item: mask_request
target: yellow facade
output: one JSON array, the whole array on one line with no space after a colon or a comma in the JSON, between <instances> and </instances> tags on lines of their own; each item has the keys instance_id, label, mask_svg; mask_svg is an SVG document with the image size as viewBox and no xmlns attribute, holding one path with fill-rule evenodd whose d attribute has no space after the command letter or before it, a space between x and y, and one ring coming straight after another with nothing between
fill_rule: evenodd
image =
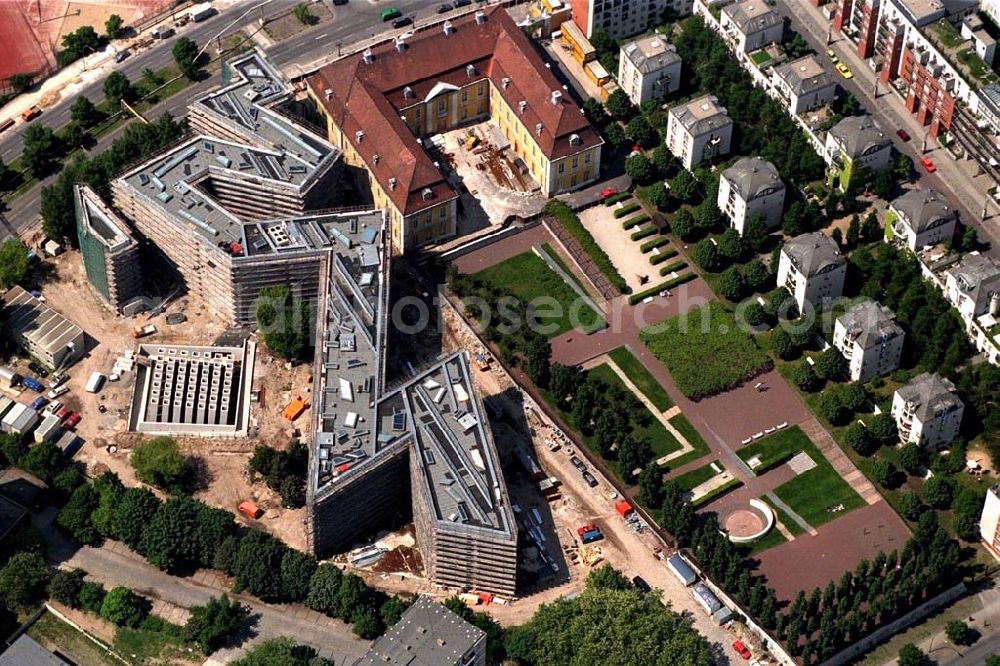
<instances>
[{"instance_id":1,"label":"yellow facade","mask_svg":"<svg viewBox=\"0 0 1000 666\"><path fill-rule=\"evenodd\" d=\"M596 59L597 55L596 50L587 38L575 23L568 21L560 26L562 44L568 47L573 58L578 62L582 64Z\"/></svg>"}]
</instances>

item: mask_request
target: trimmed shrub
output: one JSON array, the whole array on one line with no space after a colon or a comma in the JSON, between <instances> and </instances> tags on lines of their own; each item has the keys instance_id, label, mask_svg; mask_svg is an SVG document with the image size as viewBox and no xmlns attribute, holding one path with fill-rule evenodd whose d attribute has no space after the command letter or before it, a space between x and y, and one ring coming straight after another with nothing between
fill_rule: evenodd
<instances>
[{"instance_id":1,"label":"trimmed shrub","mask_svg":"<svg viewBox=\"0 0 1000 666\"><path fill-rule=\"evenodd\" d=\"M626 220L622 223L623 230L629 230L645 222L649 221L650 217L645 214L640 214Z\"/></svg>"},{"instance_id":2,"label":"trimmed shrub","mask_svg":"<svg viewBox=\"0 0 1000 666\"><path fill-rule=\"evenodd\" d=\"M647 241L640 246L641 251L644 253L648 253L655 248L660 247L669 243L669 238L661 236L654 239Z\"/></svg>"},{"instance_id":3,"label":"trimmed shrub","mask_svg":"<svg viewBox=\"0 0 1000 666\"><path fill-rule=\"evenodd\" d=\"M637 241L650 236L657 233L657 228L653 225L649 225L631 234L631 240Z\"/></svg>"},{"instance_id":4,"label":"trimmed shrub","mask_svg":"<svg viewBox=\"0 0 1000 666\"><path fill-rule=\"evenodd\" d=\"M640 209L641 207L639 203L633 202L634 203L627 204L620 208L616 209L613 213L614 218L619 219L624 217Z\"/></svg>"},{"instance_id":5,"label":"trimmed shrub","mask_svg":"<svg viewBox=\"0 0 1000 666\"><path fill-rule=\"evenodd\" d=\"M678 260L671 263L659 269L659 273L661 276L665 276L675 271L680 271L688 266L687 262L683 260Z\"/></svg>"},{"instance_id":6,"label":"trimmed shrub","mask_svg":"<svg viewBox=\"0 0 1000 666\"><path fill-rule=\"evenodd\" d=\"M696 274L689 272L645 290L635 293L629 297L629 305L635 305L648 297L653 296L665 290L673 288L696 278Z\"/></svg>"},{"instance_id":7,"label":"trimmed shrub","mask_svg":"<svg viewBox=\"0 0 1000 666\"><path fill-rule=\"evenodd\" d=\"M622 192L608 197L604 200L603 204L609 207L619 202L629 200L632 196L632 194L628 192Z\"/></svg>"},{"instance_id":8,"label":"trimmed shrub","mask_svg":"<svg viewBox=\"0 0 1000 666\"><path fill-rule=\"evenodd\" d=\"M653 266L661 263L678 255L678 251L672 248L650 257L650 262Z\"/></svg>"}]
</instances>

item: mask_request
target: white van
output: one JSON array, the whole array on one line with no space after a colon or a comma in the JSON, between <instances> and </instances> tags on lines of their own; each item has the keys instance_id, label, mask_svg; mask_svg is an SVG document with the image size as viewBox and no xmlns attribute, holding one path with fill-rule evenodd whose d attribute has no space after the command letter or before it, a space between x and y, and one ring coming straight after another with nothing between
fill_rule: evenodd
<instances>
[{"instance_id":1,"label":"white van","mask_svg":"<svg viewBox=\"0 0 1000 666\"><path fill-rule=\"evenodd\" d=\"M86 392L97 393L103 385L106 378L102 373L96 372L91 374L85 387Z\"/></svg>"}]
</instances>

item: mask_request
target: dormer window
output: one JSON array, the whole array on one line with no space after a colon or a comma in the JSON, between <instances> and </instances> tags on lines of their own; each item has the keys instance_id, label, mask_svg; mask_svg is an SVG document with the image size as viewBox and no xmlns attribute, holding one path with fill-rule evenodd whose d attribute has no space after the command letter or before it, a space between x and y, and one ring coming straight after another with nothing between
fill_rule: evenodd
<instances>
[{"instance_id":1,"label":"dormer window","mask_svg":"<svg viewBox=\"0 0 1000 666\"><path fill-rule=\"evenodd\" d=\"M429 200L433 198L433 191L429 188L424 188L421 193L422 200Z\"/></svg>"},{"instance_id":2,"label":"dormer window","mask_svg":"<svg viewBox=\"0 0 1000 666\"><path fill-rule=\"evenodd\" d=\"M573 133L569 138L569 142L571 146L579 146L581 143L581 137L577 134Z\"/></svg>"}]
</instances>

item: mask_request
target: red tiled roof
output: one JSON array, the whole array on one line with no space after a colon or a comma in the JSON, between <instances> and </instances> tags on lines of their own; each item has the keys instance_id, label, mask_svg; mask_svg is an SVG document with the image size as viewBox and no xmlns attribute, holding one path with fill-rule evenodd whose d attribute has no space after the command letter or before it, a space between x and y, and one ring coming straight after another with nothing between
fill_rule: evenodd
<instances>
[{"instance_id":1,"label":"red tiled roof","mask_svg":"<svg viewBox=\"0 0 1000 666\"><path fill-rule=\"evenodd\" d=\"M446 35L440 23L406 39L407 48L399 53L391 41L372 48L373 63L364 63L361 54L341 59L319 70L306 81L396 206L406 216L456 195L399 115L399 110L425 98L438 83L461 86L471 82L466 67L473 64L472 81L489 78L515 114L522 100L528 103L520 118L546 156L552 160L598 144L602 141L586 120L577 104L565 93L559 105L551 102L552 91L562 92L562 86L546 66L527 37L500 6L485 10L486 21L477 24L473 13L453 22L454 32ZM579 135L580 145L570 145L570 135ZM433 196L425 201L421 192L429 188ZM406 98L404 90L411 87L414 98ZM361 141L356 137L359 130L365 132ZM543 125L540 133L533 132L538 124ZM390 188L390 178L395 178L395 186Z\"/></svg>"}]
</instances>

